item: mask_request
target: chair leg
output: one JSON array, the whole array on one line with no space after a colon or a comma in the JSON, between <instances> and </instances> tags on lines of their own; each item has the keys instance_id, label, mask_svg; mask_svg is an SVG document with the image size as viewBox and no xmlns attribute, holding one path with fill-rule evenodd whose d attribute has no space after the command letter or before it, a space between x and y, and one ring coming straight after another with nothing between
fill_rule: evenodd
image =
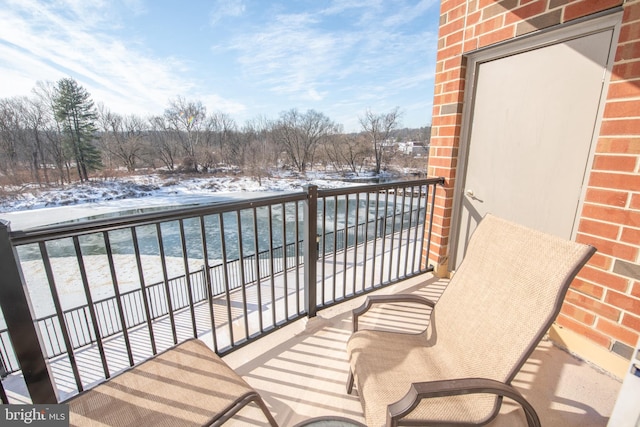
<instances>
[{"instance_id":1,"label":"chair leg","mask_svg":"<svg viewBox=\"0 0 640 427\"><path fill-rule=\"evenodd\" d=\"M352 394L353 387L354 383L354 377L353 373L350 368L347 383L347 392L348 394Z\"/></svg>"},{"instance_id":2,"label":"chair leg","mask_svg":"<svg viewBox=\"0 0 640 427\"><path fill-rule=\"evenodd\" d=\"M279 427L273 416L268 409L265 403L262 399L261 397L257 396L257 398L255 401L261 409L264 414L268 420L271 427Z\"/></svg>"}]
</instances>

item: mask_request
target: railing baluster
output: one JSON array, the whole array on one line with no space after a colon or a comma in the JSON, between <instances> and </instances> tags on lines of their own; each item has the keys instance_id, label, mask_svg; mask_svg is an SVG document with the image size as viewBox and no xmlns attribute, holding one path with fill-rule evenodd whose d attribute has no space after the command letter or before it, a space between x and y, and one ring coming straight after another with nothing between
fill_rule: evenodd
<instances>
[{"instance_id":1,"label":"railing baluster","mask_svg":"<svg viewBox=\"0 0 640 427\"><path fill-rule=\"evenodd\" d=\"M363 257L362 280L362 290L364 291L366 288L366 283L367 261L367 255L369 243L369 226L370 204L370 192L367 192L366 195L365 223L364 224L364 240ZM374 240L374 246L375 244L375 238Z\"/></svg>"},{"instance_id":2,"label":"railing baluster","mask_svg":"<svg viewBox=\"0 0 640 427\"><path fill-rule=\"evenodd\" d=\"M276 310L275 287L274 257L273 238L273 224L272 211L273 207L269 205L268 210L268 227L269 249L270 282L271 292L272 319L272 326L275 327L277 323L276 318Z\"/></svg>"},{"instance_id":3,"label":"railing baluster","mask_svg":"<svg viewBox=\"0 0 640 427\"><path fill-rule=\"evenodd\" d=\"M113 258L113 254L110 242L109 233L108 231L103 231L103 237L105 245L113 289L115 297L115 301L117 308L121 325L121 327L130 367L135 364L133 356L128 331L125 315L121 299L118 281Z\"/></svg>"},{"instance_id":4,"label":"railing baluster","mask_svg":"<svg viewBox=\"0 0 640 427\"><path fill-rule=\"evenodd\" d=\"M283 273L284 299L284 307L285 319L289 321L290 315L289 317L288 289L287 252L286 225L286 213L285 204L283 203L281 204L282 216L282 238L283 258L282 256L283 264L282 269Z\"/></svg>"},{"instance_id":5,"label":"railing baluster","mask_svg":"<svg viewBox=\"0 0 640 427\"><path fill-rule=\"evenodd\" d=\"M179 219L179 231L181 243L183 258L183 262L185 274L186 283L187 287L187 297L190 310L191 319L192 325L193 337L196 339L198 335L197 328L194 303L192 293L192 287L190 270L188 256L186 240L185 234L184 223L183 219Z\"/></svg>"},{"instance_id":6,"label":"railing baluster","mask_svg":"<svg viewBox=\"0 0 640 427\"><path fill-rule=\"evenodd\" d=\"M163 277L163 281L165 293L165 300L170 322L172 335L174 344L178 343L177 333L172 300L165 255L163 237L161 227L161 222L156 223L156 232Z\"/></svg>"},{"instance_id":7,"label":"railing baluster","mask_svg":"<svg viewBox=\"0 0 640 427\"><path fill-rule=\"evenodd\" d=\"M214 308L213 305L213 293L211 277L211 269L209 265L209 258L205 219L205 216L199 216L199 223L202 247L203 253L203 259L205 276L206 295L210 318L213 347L214 351L218 352L219 349L217 339Z\"/></svg>"},{"instance_id":8,"label":"railing baluster","mask_svg":"<svg viewBox=\"0 0 640 427\"><path fill-rule=\"evenodd\" d=\"M349 196L348 193L345 197L345 206L344 213L345 211L344 228L344 232L343 255L343 288L342 297L345 298L347 297L347 258L349 238Z\"/></svg>"},{"instance_id":9,"label":"railing baluster","mask_svg":"<svg viewBox=\"0 0 640 427\"><path fill-rule=\"evenodd\" d=\"M255 268L256 274L256 278L257 304L259 312L258 314L259 328L261 334L264 330L263 322L262 299L262 283L261 278L262 280L260 261L259 241L258 236L257 210L255 206L252 210L253 234L254 240Z\"/></svg>"},{"instance_id":10,"label":"railing baluster","mask_svg":"<svg viewBox=\"0 0 640 427\"><path fill-rule=\"evenodd\" d=\"M379 219L380 191L376 191L375 211L374 232L372 262L371 285L373 287L375 287L376 279L375 281L376 269L375 270L376 262L377 250ZM384 233L381 233L381 234L384 239Z\"/></svg>"},{"instance_id":11,"label":"railing baluster","mask_svg":"<svg viewBox=\"0 0 640 427\"><path fill-rule=\"evenodd\" d=\"M400 229L398 233L398 257L396 269L396 278L400 278L400 266L403 252L405 253L405 260L407 256L406 246L403 251L402 241L404 230L405 203L406 201L406 187L402 187L401 211L400 218ZM406 276L406 270L404 274Z\"/></svg>"},{"instance_id":12,"label":"railing baluster","mask_svg":"<svg viewBox=\"0 0 640 427\"><path fill-rule=\"evenodd\" d=\"M327 243L326 242L327 231L326 224L327 198L323 196L322 201L322 250L321 257L322 255L321 270L321 303L324 304L324 300L326 293L326 254L327 253L326 248ZM306 218L305 221L306 224Z\"/></svg>"},{"instance_id":13,"label":"railing baluster","mask_svg":"<svg viewBox=\"0 0 640 427\"><path fill-rule=\"evenodd\" d=\"M304 235L304 254L305 258L304 262L305 266L304 272L305 294L305 309L309 317L315 317L317 310L317 248L315 240L317 235L317 211L318 191L316 186L309 185L304 187L307 196L304 208L304 220L305 224Z\"/></svg>"},{"instance_id":14,"label":"railing baluster","mask_svg":"<svg viewBox=\"0 0 640 427\"><path fill-rule=\"evenodd\" d=\"M407 256L405 258L404 275L407 276L408 272L408 262L410 255L410 251L409 249L410 245L411 231L413 219L414 205L414 200L415 186L411 185L411 190L409 204L409 216L408 221L409 225L407 230L406 245ZM413 255L411 256L412 262L411 267L411 271L413 274L415 256L416 254L415 250L417 241L414 240L413 251ZM418 229L418 224L416 224L415 229Z\"/></svg>"},{"instance_id":15,"label":"railing baluster","mask_svg":"<svg viewBox=\"0 0 640 427\"><path fill-rule=\"evenodd\" d=\"M74 379L79 392L83 391L83 385L78 368L73 345L70 338L60 299L58 294L52 269L45 242L41 241L39 244L40 255L43 263L52 298L56 312L56 316L58 320L62 333Z\"/></svg>"},{"instance_id":16,"label":"railing baluster","mask_svg":"<svg viewBox=\"0 0 640 427\"><path fill-rule=\"evenodd\" d=\"M99 351L104 372L106 378L110 378L110 374L102 341L97 315L96 315L93 301L89 286L89 285L78 236L73 236L73 243L79 268L83 287L88 306L89 313L93 327L96 341Z\"/></svg>"},{"instance_id":17,"label":"railing baluster","mask_svg":"<svg viewBox=\"0 0 640 427\"><path fill-rule=\"evenodd\" d=\"M243 304L243 312L245 335L246 339L250 338L249 337L248 310L247 307L248 306L245 280L244 267L244 253L242 237L242 232L241 215L240 210L236 210L236 216L238 239L238 261L241 287Z\"/></svg>"},{"instance_id":18,"label":"railing baluster","mask_svg":"<svg viewBox=\"0 0 640 427\"><path fill-rule=\"evenodd\" d=\"M222 258L222 267L224 287L224 293L226 298L227 318L230 341L230 345L232 348L235 344L233 329L232 308L232 303L230 291L230 287L227 263L226 236L225 238L223 213L219 213L218 216L220 235Z\"/></svg>"},{"instance_id":19,"label":"railing baluster","mask_svg":"<svg viewBox=\"0 0 640 427\"><path fill-rule=\"evenodd\" d=\"M380 271L380 284L384 284L384 276L385 258L386 254L385 253L385 249L387 237L387 220L388 216L389 194L389 189L386 189L385 194L385 207L384 214L382 222L382 229L383 227L382 236L382 246L381 250Z\"/></svg>"},{"instance_id":20,"label":"railing baluster","mask_svg":"<svg viewBox=\"0 0 640 427\"><path fill-rule=\"evenodd\" d=\"M295 226L295 239L294 243L295 263L295 274L296 290L295 294L296 298L296 315L300 315L300 291L301 293L300 284L300 264L299 229L300 217L299 206L299 202L295 200L295 219L296 217Z\"/></svg>"},{"instance_id":21,"label":"railing baluster","mask_svg":"<svg viewBox=\"0 0 640 427\"><path fill-rule=\"evenodd\" d=\"M358 263L358 249L359 241L358 237L359 233L360 213L360 193L356 193L355 204L354 243L353 265L352 284L353 292L354 296L357 293L356 288L357 275Z\"/></svg>"},{"instance_id":22,"label":"railing baluster","mask_svg":"<svg viewBox=\"0 0 640 427\"><path fill-rule=\"evenodd\" d=\"M337 246L338 236L338 197L334 195L334 200L333 219L334 217L333 226L333 266L332 285L332 289L331 302L336 302L336 287L337 265L337 252L338 244Z\"/></svg>"}]
</instances>

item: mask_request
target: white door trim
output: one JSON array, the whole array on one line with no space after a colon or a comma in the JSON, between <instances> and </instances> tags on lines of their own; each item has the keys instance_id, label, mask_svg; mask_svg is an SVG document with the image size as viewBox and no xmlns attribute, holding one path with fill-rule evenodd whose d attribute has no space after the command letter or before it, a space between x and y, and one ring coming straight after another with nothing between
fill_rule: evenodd
<instances>
[{"instance_id":1,"label":"white door trim","mask_svg":"<svg viewBox=\"0 0 640 427\"><path fill-rule=\"evenodd\" d=\"M516 39L478 50L464 55L466 60L467 68L465 79L467 83L464 98L458 164L454 189L451 231L448 249L448 268L451 272L455 269L457 248L460 231L463 196L468 162L469 150L475 94L476 90L479 66L483 63L556 44L597 33L605 31L613 30L612 41L606 67L606 71L603 76L603 87L593 132L589 157L584 173L582 191L577 212L581 212L586 190L586 181L593 159L603 113L607 90L615 55L622 17L622 8L617 8L574 22L558 26ZM572 238L575 238L579 216L575 217Z\"/></svg>"}]
</instances>

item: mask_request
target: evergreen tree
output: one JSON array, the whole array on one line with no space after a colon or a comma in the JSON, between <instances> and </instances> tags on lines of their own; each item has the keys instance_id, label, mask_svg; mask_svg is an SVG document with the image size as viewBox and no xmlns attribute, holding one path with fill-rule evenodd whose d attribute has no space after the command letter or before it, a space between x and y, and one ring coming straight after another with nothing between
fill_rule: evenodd
<instances>
[{"instance_id":1,"label":"evergreen tree","mask_svg":"<svg viewBox=\"0 0 640 427\"><path fill-rule=\"evenodd\" d=\"M94 104L89 93L72 78L63 78L58 81L54 101L54 112L56 120L60 123L65 139L65 146L67 153L75 162L80 180L84 181L88 180L88 172L102 168L101 155L97 148L93 145L93 141L96 137L97 128L96 124L97 114Z\"/></svg>"}]
</instances>

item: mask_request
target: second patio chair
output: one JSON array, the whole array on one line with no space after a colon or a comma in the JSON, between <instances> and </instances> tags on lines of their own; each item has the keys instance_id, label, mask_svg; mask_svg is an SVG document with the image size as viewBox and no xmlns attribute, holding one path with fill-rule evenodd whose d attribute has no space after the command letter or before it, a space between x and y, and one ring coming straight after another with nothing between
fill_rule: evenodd
<instances>
[{"instance_id":1,"label":"second patio chair","mask_svg":"<svg viewBox=\"0 0 640 427\"><path fill-rule=\"evenodd\" d=\"M596 250L592 247L561 239L488 215L481 222L471 238L465 257L437 304L416 295L372 296L353 314L354 332L347 344L351 370L347 387L350 394L355 382L363 407L368 426L423 425L483 425L497 416L503 396L515 400L524 410L529 426L540 426L535 409L510 384L557 316L571 281ZM358 320L373 304L383 302L415 302L433 307L425 332L414 334L358 329Z\"/></svg>"}]
</instances>

